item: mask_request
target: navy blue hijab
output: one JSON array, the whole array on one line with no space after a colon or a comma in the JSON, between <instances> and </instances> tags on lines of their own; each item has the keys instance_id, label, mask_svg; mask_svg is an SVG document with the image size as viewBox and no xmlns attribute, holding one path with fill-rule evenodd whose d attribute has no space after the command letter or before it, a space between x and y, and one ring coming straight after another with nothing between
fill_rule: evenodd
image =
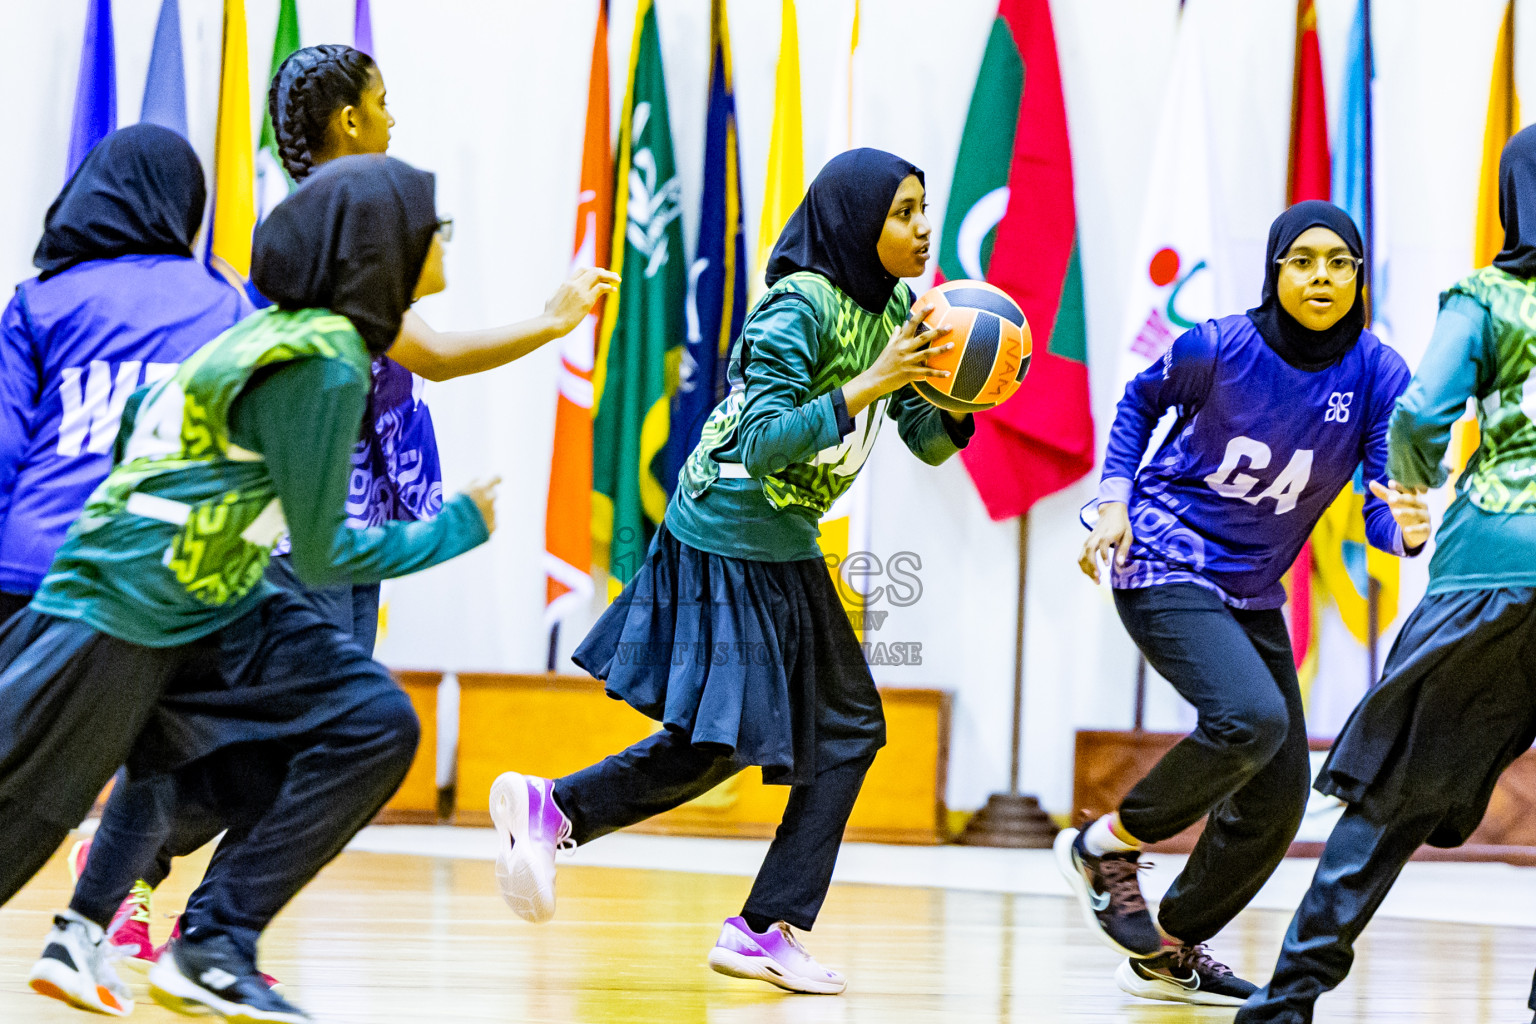
<instances>
[{"instance_id":1,"label":"navy blue hijab","mask_svg":"<svg viewBox=\"0 0 1536 1024\"><path fill-rule=\"evenodd\" d=\"M167 254L192 258L191 246L201 223L206 195L202 166L194 150L180 134L155 124L139 123L112 132L94 146L47 211L43 234L32 259L44 280L81 262L131 255Z\"/></svg>"},{"instance_id":2,"label":"navy blue hijab","mask_svg":"<svg viewBox=\"0 0 1536 1024\"><path fill-rule=\"evenodd\" d=\"M882 265L876 248L900 182L913 175L923 180L922 170L889 152L863 147L837 155L824 166L789 219L769 258L765 279L768 286L797 271L811 271L823 275L871 314L881 314L899 282Z\"/></svg>"},{"instance_id":3,"label":"navy blue hijab","mask_svg":"<svg viewBox=\"0 0 1536 1024\"><path fill-rule=\"evenodd\" d=\"M1514 276L1526 279L1536 278L1536 238L1529 237L1536 234L1536 125L1515 134L1505 146L1500 159L1500 212L1505 234L1504 246L1492 262L1496 267ZM1532 230L1529 234L1522 234L1522 222Z\"/></svg>"},{"instance_id":4,"label":"navy blue hijab","mask_svg":"<svg viewBox=\"0 0 1536 1024\"><path fill-rule=\"evenodd\" d=\"M1327 201L1309 200L1294 204L1272 223L1268 236L1265 277L1260 305L1248 311L1248 316L1268 345L1290 365L1306 371L1322 370L1337 363L1354 346L1365 326L1366 304L1360 293L1362 277L1356 276L1354 302L1337 323L1324 331L1314 331L1305 327L1283 309L1278 298L1278 263L1302 233L1312 227L1321 226L1337 234L1356 258L1366 258L1362 242L1354 222L1344 210Z\"/></svg>"}]
</instances>

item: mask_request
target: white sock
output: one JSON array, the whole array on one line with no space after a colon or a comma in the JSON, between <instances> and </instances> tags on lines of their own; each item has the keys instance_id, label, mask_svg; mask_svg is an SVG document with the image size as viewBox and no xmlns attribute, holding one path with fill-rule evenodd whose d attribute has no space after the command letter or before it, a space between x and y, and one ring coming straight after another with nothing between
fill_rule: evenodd
<instances>
[{"instance_id":1,"label":"white sock","mask_svg":"<svg viewBox=\"0 0 1536 1024\"><path fill-rule=\"evenodd\" d=\"M1110 826L1111 816L1106 814L1098 819L1089 826L1084 835L1084 844L1090 853L1097 857L1101 857L1107 854L1135 852L1141 849L1139 845L1125 842Z\"/></svg>"}]
</instances>

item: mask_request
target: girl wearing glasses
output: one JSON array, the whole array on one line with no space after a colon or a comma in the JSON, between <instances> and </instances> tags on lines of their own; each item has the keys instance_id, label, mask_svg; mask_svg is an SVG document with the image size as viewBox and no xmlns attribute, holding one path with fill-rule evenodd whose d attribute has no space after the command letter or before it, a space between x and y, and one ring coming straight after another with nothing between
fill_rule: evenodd
<instances>
[{"instance_id":1,"label":"girl wearing glasses","mask_svg":"<svg viewBox=\"0 0 1536 1024\"><path fill-rule=\"evenodd\" d=\"M135 780L176 772L229 830L189 906L182 933L157 960L149 978L156 1000L184 1012L213 1012L230 1019L301 1024L310 1019L275 993L255 967L257 939L271 918L378 812L411 765L420 727L410 703L386 670L303 599L262 579L274 543L289 531L294 565L311 582L378 580L430 568L486 541L494 527L494 481L450 499L432 521L351 530L343 521L352 450L367 400L371 356L391 346L410 303L445 287L431 175L387 157L340 159L274 209L253 237L252 279L277 305L240 322L184 360L175 375L135 395L124 412L115 466L71 529L32 603L0 629L0 872L0 904L42 866L121 763ZM133 1001L113 973L105 934L115 903L98 904L88 913L73 902L55 921L31 980L38 991L114 1015L126 1015ZM258 743L280 755L252 772L248 759L209 759L217 751L250 751ZM118 850L153 857L157 846L127 843Z\"/></svg>"},{"instance_id":2,"label":"girl wearing glasses","mask_svg":"<svg viewBox=\"0 0 1536 1024\"><path fill-rule=\"evenodd\" d=\"M517 359L570 332L616 284L619 277L602 268L579 271L557 289L540 316L518 323L478 331L436 332L414 311L406 308L392 344L371 351L369 398L351 459L352 473L344 507L349 527L368 528L391 522L431 520L441 512L443 501L440 465L430 412L421 398L420 378L438 381L490 369ZM151 893L169 873L173 858L199 849L226 826L220 815L200 812L184 781L164 774L115 787L94 840L77 846L70 863L78 875L75 902L84 907L118 906L112 938L125 957L140 967L155 963L164 947L154 944L149 930ZM295 50L281 66L269 89L269 109L285 172L299 184L339 157L386 153L394 120L387 109L384 81L373 58L350 46L324 45ZM374 580L308 587L295 571L284 539L267 569L271 581L304 597L326 620L351 635L366 655L374 650L381 587ZM433 259L441 266L441 243L452 240L452 220L438 219L432 247ZM264 765L251 763L240 769L247 777L271 775Z\"/></svg>"},{"instance_id":3,"label":"girl wearing glasses","mask_svg":"<svg viewBox=\"0 0 1536 1024\"><path fill-rule=\"evenodd\" d=\"M1362 465L1371 490L1365 501L1366 533L1372 546L1400 555L1416 555L1429 535L1424 501L1386 480L1387 424L1410 375L1403 359L1366 329L1359 270L1366 253L1347 213L1324 201L1290 207L1270 228L1264 289L1259 307L1196 326L1176 340L1164 358L1129 382L1110 432L1093 529L1081 552L1080 567L1095 582L1105 561L1120 619L1150 664L1198 711L1198 725L1129 792L1117 812L1057 838L1057 861L1084 905L1085 916L1105 942L1129 959L1116 971L1117 984L1135 996L1210 1005L1238 1005L1256 988L1210 956L1204 945L1246 906L1282 859L1301 822L1310 778L1302 699L1285 620L1281 579L1324 512ZM1136 881L1141 846L1170 838L1209 815L1205 832L1153 920ZM1171 408L1178 416L1164 444L1137 470L1156 423Z\"/></svg>"},{"instance_id":4,"label":"girl wearing glasses","mask_svg":"<svg viewBox=\"0 0 1536 1024\"><path fill-rule=\"evenodd\" d=\"M1319 777L1317 788L1348 803L1330 837L1311 887L1295 913L1270 984L1237 1015L1241 1024L1311 1022L1316 999L1342 982L1353 960L1353 946L1406 862L1421 844L1452 848L1465 842L1481 820L1500 774L1536 740L1536 510L1531 481L1536 460L1536 428L1529 403L1536 335L1529 307L1536 257L1536 129L1526 128L1509 141L1501 158L1500 207L1506 240L1492 263L1447 289L1425 357L1391 419L1389 473L1402 484L1416 489L1443 486L1449 474L1442 463L1454 424L1474 397L1482 443L1457 481L1455 496L1437 532L1426 596L1404 624L1385 666L1382 680L1355 709Z\"/></svg>"}]
</instances>

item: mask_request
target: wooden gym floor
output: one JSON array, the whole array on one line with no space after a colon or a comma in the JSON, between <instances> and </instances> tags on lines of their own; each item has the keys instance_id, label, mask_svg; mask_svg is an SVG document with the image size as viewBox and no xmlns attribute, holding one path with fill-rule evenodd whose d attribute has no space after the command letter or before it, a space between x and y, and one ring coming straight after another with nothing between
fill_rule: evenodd
<instances>
[{"instance_id":1,"label":"wooden gym floor","mask_svg":"<svg viewBox=\"0 0 1536 1024\"><path fill-rule=\"evenodd\" d=\"M721 919L741 904L750 880L734 877L590 867L562 867L560 913L552 923L535 927L514 919L497 897L490 863L349 851L326 870L274 924L264 941L262 966L288 984L289 995L324 1022L646 1022L650 1024L888 1024L892 1022L1119 1022L1157 1024L1230 1021L1231 1011L1142 1002L1123 996L1112 983L1115 956L1091 939L1068 899L861 885L835 886L809 948L849 976L849 991L841 997L790 996L759 984L718 977L703 965ZM1536 943L1533 930L1381 919L1368 931L1350 982L1320 1004L1318 1022L1391 1022L1395 1024L1523 1024ZM55 909L68 901L68 878L61 854L0 915L0 1022L84 1022L92 1018L30 992L24 981ZM1289 915L1253 910L1217 939L1217 953L1256 981L1269 971ZM163 938L207 858L183 861L156 899L154 937ZM150 1002L139 976L123 970L141 1001L132 1018L144 1022L184 1020Z\"/></svg>"}]
</instances>

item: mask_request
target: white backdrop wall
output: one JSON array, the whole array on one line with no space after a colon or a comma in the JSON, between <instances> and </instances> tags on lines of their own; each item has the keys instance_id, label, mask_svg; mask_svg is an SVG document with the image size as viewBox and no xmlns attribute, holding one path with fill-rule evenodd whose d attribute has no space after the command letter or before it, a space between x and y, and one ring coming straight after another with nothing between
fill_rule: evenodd
<instances>
[{"instance_id":1,"label":"white backdrop wall","mask_svg":"<svg viewBox=\"0 0 1536 1024\"><path fill-rule=\"evenodd\" d=\"M375 43L397 121L392 153L438 173L438 209L457 218L446 293L422 302L421 311L437 328L466 328L531 316L564 274L570 253L594 1L373 0ZM379 653L390 665L458 670L542 670L545 655L540 554L558 358L552 346L508 368L428 388L449 487L494 471L505 477L498 533L488 548L390 586L390 628ZM1491 55L1504 0L1460 0L1453 14L1433 0L1376 4L1379 240L1391 250L1391 278L1381 313L1398 348L1414 363L1428 338L1439 291L1467 270ZM893 612L879 636L923 643L923 665L875 670L881 684L948 687L956 696L949 799L955 808L975 807L1006 781L1014 650L1017 526L989 521L958 459L932 471L889 440L874 453L873 550L882 561L903 550L921 558L922 600ZM1113 367L1145 188L1144 179L1178 19L1178 0L1056 0L1052 3L1074 151L1077 209L1087 294L1091 368ZM1108 600L1076 571L1077 509L1094 490L1087 480L1039 504L1032 518L1027 619L1024 784L1055 811L1070 809L1073 730L1130 725L1134 655ZM1210 98L1220 306L1236 312L1256 302L1266 227L1284 203L1295 0L1189 0L1212 5L1213 28L1202 60ZM931 215L940 230L958 141L996 0L864 0L855 141L897 151L926 170ZM0 128L10 147L0 172L0 279L25 279L44 211L62 182L86 0L0 4ZM696 229L706 83L709 0L657 0L689 247ZM779 0L730 0L748 235L754 237L763 184L779 31ZM800 0L808 179L829 155L827 99L852 15L852 0ZM219 57L221 0L181 0L192 142L211 163ZM136 120L159 0L115 0L119 123ZM303 42L351 42L352 0L298 0ZM248 0L253 116L264 101L277 0ZM1336 100L1352 0L1318 0L1329 93ZM616 109L621 101L634 6L614 0L610 48ZM1185 726L1188 711L1164 683L1153 680L1148 727ZM1101 442L1122 384L1105 371L1093 373L1093 406ZM1329 634L1325 672L1363 681L1358 652ZM1536 74L1536 23L1520 30L1521 82ZM1405 610L1422 591L1423 563L1405 571ZM508 723L508 764L516 763L516 723ZM567 628L562 657L586 625Z\"/></svg>"}]
</instances>

